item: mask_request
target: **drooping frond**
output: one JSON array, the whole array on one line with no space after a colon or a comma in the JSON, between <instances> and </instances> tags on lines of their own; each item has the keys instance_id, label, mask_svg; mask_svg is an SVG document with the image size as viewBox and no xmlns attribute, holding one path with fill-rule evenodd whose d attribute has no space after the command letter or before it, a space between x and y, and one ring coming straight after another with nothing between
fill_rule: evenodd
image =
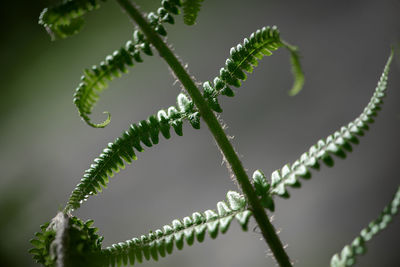
<instances>
[{"instance_id":1,"label":"drooping frond","mask_svg":"<svg viewBox=\"0 0 400 267\"><path fill-rule=\"evenodd\" d=\"M147 55L153 55L149 42L145 39L143 34L138 30L136 30L133 35L133 40L129 40L126 44L126 46L115 51L112 55L108 55L105 60L101 62L99 66L93 66L91 70L88 69L84 70L84 74L81 78L81 82L76 89L74 96L74 102L82 119L88 124L93 127L102 128L109 124L110 120L110 115L107 111L108 117L104 122L97 124L91 122L89 117L95 104L98 101L100 92L107 88L108 82L112 80L116 77L121 77L122 73L128 73L127 66L134 66L134 62L143 62L140 52L143 52Z\"/></svg>"},{"instance_id":2,"label":"drooping frond","mask_svg":"<svg viewBox=\"0 0 400 267\"><path fill-rule=\"evenodd\" d=\"M227 59L224 67L220 69L220 75L216 77L212 83L208 81L203 84L203 94L211 108L217 112L223 112L218 102L217 97L221 94L232 97L235 94L229 86L240 87L242 81L246 80L247 76L244 72L251 73L258 63L263 57L272 55L272 52L283 46L288 49L291 53L293 69L295 69L294 75L295 81L293 86L297 88L291 90L292 94L300 90L304 82L304 77L302 73L297 52L294 48L295 47L284 44L280 37L279 31L276 26L271 27L265 27L251 34L249 38L245 38L243 43L231 48L230 53L230 58Z\"/></svg>"},{"instance_id":3,"label":"drooping frond","mask_svg":"<svg viewBox=\"0 0 400 267\"><path fill-rule=\"evenodd\" d=\"M141 121L137 124L132 124L129 129L120 137L108 145L85 173L82 179L73 192L64 211L71 211L79 207L82 202L92 195L102 191L102 187L106 187L109 181L108 177L111 177L121 169L125 167L125 162L129 163L136 159L135 151L140 152L144 151L142 144L148 147L159 143L159 133L161 132L166 139L170 139L170 128L173 127L177 135L182 136L182 129L183 119L187 119L195 129L200 129L200 117L199 113L195 108L193 102L187 98L184 94L179 94L177 98L177 108L173 106L169 107L167 111L161 110L155 115L151 116L146 120Z\"/></svg>"},{"instance_id":4,"label":"drooping frond","mask_svg":"<svg viewBox=\"0 0 400 267\"><path fill-rule=\"evenodd\" d=\"M364 254L366 250L365 242L371 240L373 236L384 230L398 212L400 204L400 186L390 204L386 206L377 219L369 223L367 227L361 230L360 235L356 237L350 245L346 245L342 250L340 254L335 254L332 258L330 264L331 267L342 267L351 266L356 263L356 256Z\"/></svg>"},{"instance_id":5,"label":"drooping frond","mask_svg":"<svg viewBox=\"0 0 400 267\"><path fill-rule=\"evenodd\" d=\"M52 221L41 226L41 232L34 233L36 238L29 241L34 247L29 251L33 256L37 263L40 263L47 267L74 266L89 266L87 267L103 266L104 259L99 257L101 250L101 246L103 238L96 234L98 229L91 227L94 220L89 220L85 223L76 217L73 217L60 212Z\"/></svg>"},{"instance_id":6,"label":"drooping frond","mask_svg":"<svg viewBox=\"0 0 400 267\"><path fill-rule=\"evenodd\" d=\"M292 87L290 91L289 90L289 95L293 96L299 93L303 87L304 85L305 79L304 74L301 67L300 61L300 57L298 49L296 46L293 46L285 42L283 42L285 46L289 51L291 56L290 57L292 69L292 71L294 78L294 82Z\"/></svg>"},{"instance_id":7,"label":"drooping frond","mask_svg":"<svg viewBox=\"0 0 400 267\"><path fill-rule=\"evenodd\" d=\"M101 0L66 0L59 4L50 8L45 8L40 15L39 20L39 24L45 27L47 31L50 35L53 41L58 38L62 39L78 33L82 28L84 21L82 17L84 15L88 12L100 7L99 2Z\"/></svg>"},{"instance_id":8,"label":"drooping frond","mask_svg":"<svg viewBox=\"0 0 400 267\"><path fill-rule=\"evenodd\" d=\"M184 23L188 25L193 25L196 21L198 13L200 10L201 6L201 2L203 2L203 0L183 0L183 4L182 2L183 7L184 19Z\"/></svg>"},{"instance_id":9,"label":"drooping frond","mask_svg":"<svg viewBox=\"0 0 400 267\"><path fill-rule=\"evenodd\" d=\"M393 55L392 51L385 66L372 98L359 117L331 135L324 139L319 140L317 144L313 146L292 164L286 164L282 169L274 171L271 176L271 185L269 189L271 195L278 195L285 198L290 197L285 186L297 187L301 186L298 176L307 179L311 178L310 168L319 169L321 160L328 166L333 166L334 162L332 154L342 158L346 158L346 152L351 152L352 148L351 143L356 144L359 142L357 136L363 136L365 130L369 129L368 125L374 121L373 117L377 115L377 111L381 109L382 100L386 94L388 74Z\"/></svg>"},{"instance_id":10,"label":"drooping frond","mask_svg":"<svg viewBox=\"0 0 400 267\"><path fill-rule=\"evenodd\" d=\"M227 201L222 201L217 203L217 211L213 210L208 210L203 213L195 212L190 217L186 217L181 220L174 220L170 225L166 225L159 229L146 235L142 235L140 238L136 238L115 244L107 248L102 250L104 258L108 258L109 266L133 265L136 263L140 263L144 260L148 260L152 259L156 261L160 258L172 253L174 248L183 249L185 239L188 246L190 246L196 241L203 242L207 231L211 238L215 239L219 232L224 233L227 231L233 218L237 219L243 230L247 230L248 221L251 215L251 211L246 209L246 201L244 197L238 193L230 190L227 194Z\"/></svg>"}]
</instances>

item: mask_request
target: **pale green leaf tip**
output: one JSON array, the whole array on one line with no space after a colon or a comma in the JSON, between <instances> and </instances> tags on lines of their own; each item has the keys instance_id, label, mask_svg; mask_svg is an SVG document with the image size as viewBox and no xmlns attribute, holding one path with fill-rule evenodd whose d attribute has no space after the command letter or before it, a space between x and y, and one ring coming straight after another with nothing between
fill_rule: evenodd
<instances>
[{"instance_id":1,"label":"pale green leaf tip","mask_svg":"<svg viewBox=\"0 0 400 267\"><path fill-rule=\"evenodd\" d=\"M305 79L304 80L304 75L300 76L302 77L296 77L293 85L290 91L288 92L289 96L294 96L298 94L303 88Z\"/></svg>"},{"instance_id":2,"label":"pale green leaf tip","mask_svg":"<svg viewBox=\"0 0 400 267\"><path fill-rule=\"evenodd\" d=\"M305 78L300 62L300 55L298 49L298 47L291 45L284 41L282 41L283 46L290 52L290 59L292 68L292 72L294 80L293 85L291 89L288 94L290 95L288 96L294 96L298 94L303 88L305 80Z\"/></svg>"}]
</instances>

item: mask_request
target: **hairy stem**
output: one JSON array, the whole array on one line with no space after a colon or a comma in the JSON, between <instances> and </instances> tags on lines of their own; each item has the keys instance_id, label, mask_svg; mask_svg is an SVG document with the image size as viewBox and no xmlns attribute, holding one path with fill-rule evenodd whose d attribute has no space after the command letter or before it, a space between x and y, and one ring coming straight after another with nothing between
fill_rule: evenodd
<instances>
[{"instance_id":1,"label":"hairy stem","mask_svg":"<svg viewBox=\"0 0 400 267\"><path fill-rule=\"evenodd\" d=\"M201 116L208 126L214 137L217 143L231 167L243 192L247 198L253 212L254 217L260 228L264 237L280 266L284 267L288 266L292 266L289 258L285 251L277 234L258 198L254 190L238 156L234 150L223 129L212 110L211 110L190 76L171 50L161 38L151 27L133 3L128 0L116 0L120 5L139 26L149 41L156 49L160 55L167 63L180 81L191 97L199 111Z\"/></svg>"}]
</instances>

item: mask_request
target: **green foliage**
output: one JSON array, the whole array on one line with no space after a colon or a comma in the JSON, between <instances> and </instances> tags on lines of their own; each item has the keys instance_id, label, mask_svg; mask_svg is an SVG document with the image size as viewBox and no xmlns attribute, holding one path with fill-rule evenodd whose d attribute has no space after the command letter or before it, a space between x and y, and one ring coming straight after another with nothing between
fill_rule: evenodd
<instances>
[{"instance_id":1,"label":"green foliage","mask_svg":"<svg viewBox=\"0 0 400 267\"><path fill-rule=\"evenodd\" d=\"M116 77L121 77L122 74L128 72L127 67L132 67L136 61L138 63L143 62L141 52L149 56L153 55L149 42L145 40L144 35L138 30L136 30L133 35L133 40L128 41L125 46L115 51L112 55L108 55L105 60L101 62L99 66L93 66L91 70L86 69L76 90L74 96L74 102L78 109L80 115L84 121L93 127L102 128L109 124L111 117L109 113L105 112L109 116L104 122L97 124L92 123L88 115L90 114L99 97L100 92L107 88L108 82L112 80Z\"/></svg>"},{"instance_id":2,"label":"green foliage","mask_svg":"<svg viewBox=\"0 0 400 267\"><path fill-rule=\"evenodd\" d=\"M216 238L219 232L224 233L229 229L231 221L235 218L241 226L243 230L247 230L248 222L252 212L246 208L246 201L244 197L238 193L233 191L229 191L226 196L227 201L221 201L217 203L217 211L213 210L207 210L203 213L195 212L189 217L185 217L181 220L173 220L171 224L151 232L147 235L143 235L139 238L136 238L115 244L102 250L102 254L108 260L108 265L112 266L119 265L117 266L139 263L143 261L152 259L156 261L161 257L164 257L173 252L174 247L180 250L184 247L184 240L190 247L196 240L199 242L204 242L206 231L212 239Z\"/></svg>"},{"instance_id":3,"label":"green foliage","mask_svg":"<svg viewBox=\"0 0 400 267\"><path fill-rule=\"evenodd\" d=\"M353 121L325 139L321 139L306 152L297 160L292 164L287 164L282 168L273 172L271 176L271 185L269 189L271 195L277 195L287 199L289 196L286 187L289 186L296 188L300 187L299 177L306 179L311 179L310 168L319 169L321 161L330 168L335 163L331 155L341 158L346 158L346 152L351 152L352 148L351 143L355 144L359 143L357 136L363 136L365 131L369 129L368 125L374 121L373 118L381 108L386 91L388 75L390 65L393 58L393 51L392 51L372 97L368 104L360 115Z\"/></svg>"},{"instance_id":4,"label":"green foliage","mask_svg":"<svg viewBox=\"0 0 400 267\"><path fill-rule=\"evenodd\" d=\"M34 233L36 238L29 241L35 247L28 251L33 255L33 259L38 263L40 263L46 266L54 266L55 262L55 258L50 254L50 248L51 244L54 240L56 235L56 230L52 228L48 228L50 223L46 223L40 226L41 232Z\"/></svg>"},{"instance_id":5,"label":"green foliage","mask_svg":"<svg viewBox=\"0 0 400 267\"><path fill-rule=\"evenodd\" d=\"M114 143L109 143L108 145L85 173L81 181L72 193L72 194L64 211L70 211L80 207L80 204L90 196L102 191L102 187L106 187L109 181L108 177L112 177L114 174L119 172L121 168L125 168L125 162L130 163L137 159L135 151L140 152L144 151L142 144L148 147L158 144L160 132L166 139L170 139L170 128L172 127L177 135L182 136L182 128L183 120L186 118L195 129L200 129L200 115L195 109L193 103L183 94L179 94L177 98L177 107L173 106L169 107L167 111L161 110L155 115L151 116L146 120L141 121L137 124L132 124L128 130L124 132L122 136L116 139Z\"/></svg>"},{"instance_id":6,"label":"green foliage","mask_svg":"<svg viewBox=\"0 0 400 267\"><path fill-rule=\"evenodd\" d=\"M303 87L304 85L305 79L304 74L301 67L300 61L300 57L298 49L296 46L293 46L286 43L284 43L285 47L289 50L291 57L290 56L292 68L292 72L295 78L294 77L294 82L291 90L289 91L289 95L293 96L299 93Z\"/></svg>"},{"instance_id":7,"label":"green foliage","mask_svg":"<svg viewBox=\"0 0 400 267\"><path fill-rule=\"evenodd\" d=\"M264 27L251 34L249 38L245 38L243 43L231 48L230 53L230 58L227 59L224 67L220 69L220 75L214 78L213 83L208 81L203 84L203 95L212 109L217 112L222 112L222 109L219 104L217 97L222 94L230 97L234 97L234 91L228 86L241 87L241 80L243 81L247 79L245 72L252 73L254 68L263 57L272 55L272 52L283 46L291 52L292 63L295 81L293 88L290 92L291 95L297 94L301 89L304 83L304 78L298 58L297 50L292 46L287 45L280 39L280 35L276 26L271 27Z\"/></svg>"},{"instance_id":8,"label":"green foliage","mask_svg":"<svg viewBox=\"0 0 400 267\"><path fill-rule=\"evenodd\" d=\"M342 250L340 254L335 254L332 258L330 264L331 267L342 267L351 266L356 263L356 256L359 255L365 254L366 250L365 242L369 241L374 236L386 228L393 218L398 212L400 204L400 187L399 187L393 199L390 204L386 206L377 219L369 223L367 227L361 230L360 235L355 238L350 245L346 245Z\"/></svg>"},{"instance_id":9,"label":"green foliage","mask_svg":"<svg viewBox=\"0 0 400 267\"><path fill-rule=\"evenodd\" d=\"M40 263L47 267L60 266L101 266L104 261L100 254L103 237L98 236L96 233L98 229L91 227L93 220L89 220L85 223L76 217L73 217L60 212L52 221L41 226L41 232L35 233L36 239L29 240L34 247L29 251L33 256L37 263Z\"/></svg>"},{"instance_id":10,"label":"green foliage","mask_svg":"<svg viewBox=\"0 0 400 267\"><path fill-rule=\"evenodd\" d=\"M149 147L158 143L158 137L160 130L166 139L170 138L169 129L172 125L178 135L182 135L182 120L187 119L196 130L200 127L200 114L194 106L193 102L181 93L177 98L178 108L170 107L167 112L160 110L157 115L150 116L147 121L141 121L138 125L133 125L119 138L105 148L103 152L85 172L83 178L72 193L67 205L66 211L75 209L90 196L102 191L102 187L106 186L114 173L125 167L124 161L128 163L137 158L133 148L140 152L144 151L140 142ZM220 75L214 79L214 87L211 87L210 82L205 82L203 86L205 98L212 109L218 112L222 112L217 99L218 94L224 94L228 96L234 96L233 92L228 86L236 79L236 85L240 87L240 82L237 78L240 72L245 75L242 69L249 71L258 64L258 60L262 59L264 55L272 55L270 51L275 50L280 46L284 46L279 37L279 33L276 27L265 27L252 34L249 39L245 38L243 46L239 44L236 48L231 48L231 58L227 59L226 66L220 70ZM110 121L110 114L107 120L99 124L92 124L88 116L99 97L99 92L105 88L107 79L111 80L113 76L118 77L127 70L125 65L133 65L133 58L138 62L142 62L139 52L141 48L147 55L152 55L150 46L141 32L137 29L133 35L133 41L128 41L126 47L114 52L113 56L107 56L106 63L102 62L99 67L94 66L92 72L85 70L85 74L82 78L82 82L77 89L74 98L74 102L78 108L81 117L90 125L94 127L105 127ZM240 76L244 81L246 76Z\"/></svg>"},{"instance_id":11,"label":"green foliage","mask_svg":"<svg viewBox=\"0 0 400 267\"><path fill-rule=\"evenodd\" d=\"M91 11L100 7L99 0L66 0L59 4L50 8L45 8L42 12L39 18L39 24L45 27L47 31L50 35L53 40L60 38L61 39L66 38L72 35L76 34L82 29L84 22L82 16Z\"/></svg>"},{"instance_id":12,"label":"green foliage","mask_svg":"<svg viewBox=\"0 0 400 267\"><path fill-rule=\"evenodd\" d=\"M84 24L83 16L87 13L100 7L99 1L105 2L107 0L64 0L63 2L55 6L49 8L45 8L40 15L39 22L47 31L53 40L59 39L63 39L76 34L80 32ZM174 20L172 14L176 15L180 13L179 7L182 5L180 0L162 0L161 4L162 6L157 10L157 14L150 12L148 15L149 23L153 26L155 31L164 36L167 34L162 24L165 22L173 24ZM193 16L193 7L189 7L189 11L185 11L185 16Z\"/></svg>"},{"instance_id":13,"label":"green foliage","mask_svg":"<svg viewBox=\"0 0 400 267\"><path fill-rule=\"evenodd\" d=\"M202 0L183 0L183 5L184 19L184 23L188 25L192 25L195 24L197 17L199 10L200 12L201 3L204 1Z\"/></svg>"},{"instance_id":14,"label":"green foliage","mask_svg":"<svg viewBox=\"0 0 400 267\"><path fill-rule=\"evenodd\" d=\"M387 87L387 82L390 65L393 58L394 52L392 51L385 66L372 98L359 117L325 139L320 141L301 156L299 160L295 161L292 165L286 164L283 168L272 173L271 178L271 183L268 182L264 174L259 170L255 171L253 175L253 181L256 193L260 198L262 205L269 210L274 211L274 202L272 196L277 195L286 198L290 198L286 186L297 188L302 186L298 178L311 179L310 168L319 169L321 161L328 166L332 168L334 161L331 156L332 154L342 158L346 158L346 151L351 153L352 149L351 143L355 144L359 143L357 136L363 136L365 130L369 129L368 124L374 122L373 118L381 108ZM400 187L399 187L392 201L383 211L377 219L373 221L365 228L361 231L360 235L356 237L350 245L346 245L342 250L340 254L335 254L331 260L331 267L340 267L351 266L356 263L356 256L366 253L365 241L368 241L375 235L387 227L388 223L392 222L393 216L397 214L400 203Z\"/></svg>"},{"instance_id":15,"label":"green foliage","mask_svg":"<svg viewBox=\"0 0 400 267\"><path fill-rule=\"evenodd\" d=\"M110 124L111 116L109 112L103 112L108 115L106 120L100 123L92 123L89 117L95 105L99 99L101 92L108 87L108 81L111 81L115 78L119 78L123 74L128 72L128 67L132 67L135 63L139 63L143 62L141 52L149 56L153 55L151 47L149 42L140 30L135 30L133 34L133 38L126 43L125 47L122 47L106 57L98 66L94 66L90 69L85 69L81 81L76 90L74 96L74 102L82 119L89 125L96 128L102 128ZM167 23L174 24L174 20L173 16L180 13L179 8L181 4L179 0L163 0L160 7L156 13L150 12L147 16L150 25L153 30L162 36L166 36L167 33L162 23Z\"/></svg>"},{"instance_id":16,"label":"green foliage","mask_svg":"<svg viewBox=\"0 0 400 267\"><path fill-rule=\"evenodd\" d=\"M172 106L133 125L113 142L108 145L85 173L83 177L72 193L65 208L51 222L44 225L31 241L34 247L30 251L36 261L46 266L110 266L140 263L144 260L158 259L172 253L174 248L182 249L186 240L187 245L191 246L195 241L203 242L207 231L212 239L227 231L233 218L238 221L243 230L247 230L249 219L252 214L262 230L270 227L268 234L262 233L272 250L285 252L264 209L275 211L274 194L288 199L287 186L300 187L299 177L306 179L311 178L310 168L319 169L321 161L329 166L333 166L332 154L344 159L352 149L351 143L356 144L380 108L386 89L389 67L393 57L393 50L388 60L374 94L369 103L360 116L325 139L320 140L292 164L288 164L273 173L269 183L261 170L254 171L252 185L245 174L241 179L235 169L241 169L245 172L240 162L229 162L243 190L244 196L231 190L227 194L227 201L217 202L217 210L208 210L203 213L196 212L189 216L140 237L118 243L106 248L101 247L103 238L96 234L97 228L92 228L93 220L84 223L71 215L91 195L95 195L107 187L110 177L138 158L135 153L144 151L143 145L149 147L158 144L160 132L168 140L171 136L171 126L177 135L181 137L183 121L187 119L194 129L200 129L200 111L217 141L225 158L229 152L230 143L218 139L228 140L220 125L212 126L213 118L217 121L213 112L222 112L217 97L222 94L231 97L235 95L230 86L239 87L247 78L247 73L251 73L261 59L281 47L288 49L290 53L294 83L289 95L296 95L304 86L304 75L300 64L298 48L282 41L278 30L275 26L262 28L253 33L240 44L230 49L230 56L218 75L214 80L203 83L203 92L188 90L191 86L198 90L193 80L183 82L184 78L179 78L182 84L189 84L187 89L192 99L182 93L177 96L177 106ZM162 0L160 8L155 12L150 12L144 20L137 19L140 29L134 31L133 38L98 65L85 70L74 96L74 102L83 120L91 126L99 128L105 127L110 121L110 116L102 123L92 123L89 117L102 92L115 77L119 77L135 64L143 61L141 53L152 56L152 45L160 52L161 47L165 50L169 49L160 37L168 35L162 23L174 23L173 15L179 14L182 6L185 23L191 25L195 23L202 0ZM69 0L55 7L43 11L38 22L45 27L53 37L64 38L78 32L83 24L82 16L87 12L99 7L98 0ZM378 219L369 224L351 244L343 249L340 256L336 254L331 261L332 266L351 266L355 261L355 256L365 251L364 243L386 226L397 212L400 202L400 187L394 199L385 209ZM138 11L128 0L118 0L119 4L127 9L134 18ZM278 253L274 253L279 263L283 266L290 265L289 257ZM180 68L172 68L173 62L178 62L172 53L172 59L164 58L176 74ZM184 70L182 77L189 77ZM264 222L260 222L259 218L266 218ZM248 186L244 185L243 181L248 182ZM217 131L222 133L219 137Z\"/></svg>"},{"instance_id":17,"label":"green foliage","mask_svg":"<svg viewBox=\"0 0 400 267\"><path fill-rule=\"evenodd\" d=\"M261 170L256 170L253 174L253 184L257 195L260 199L261 203L264 208L268 209L272 212L276 211L275 210L275 205L272 196L269 191L271 186L268 182L264 174Z\"/></svg>"}]
</instances>

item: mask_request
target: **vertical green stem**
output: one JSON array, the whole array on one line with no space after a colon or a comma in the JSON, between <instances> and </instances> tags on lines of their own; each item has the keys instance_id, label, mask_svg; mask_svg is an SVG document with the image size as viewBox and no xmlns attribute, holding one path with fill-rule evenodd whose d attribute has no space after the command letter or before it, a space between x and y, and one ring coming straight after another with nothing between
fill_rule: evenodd
<instances>
[{"instance_id":1,"label":"vertical green stem","mask_svg":"<svg viewBox=\"0 0 400 267\"><path fill-rule=\"evenodd\" d=\"M243 192L247 198L253 212L254 217L266 241L280 266L285 267L292 266L289 258L285 251L277 234L258 198L243 167L241 162L238 157L214 113L210 108L193 81L182 65L173 53L164 42L161 38L152 28L135 6L135 5L128 0L116 0L120 5L139 26L149 41L164 59L170 67L187 91L191 97L199 111L201 116L208 126L214 137L217 143L231 167Z\"/></svg>"}]
</instances>

